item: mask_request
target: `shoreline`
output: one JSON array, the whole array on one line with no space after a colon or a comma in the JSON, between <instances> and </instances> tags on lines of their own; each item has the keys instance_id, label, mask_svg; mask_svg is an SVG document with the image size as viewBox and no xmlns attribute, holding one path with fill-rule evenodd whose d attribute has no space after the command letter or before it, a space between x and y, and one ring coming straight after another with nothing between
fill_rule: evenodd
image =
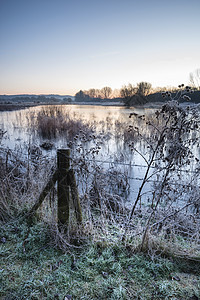
<instances>
[{"instance_id":1,"label":"shoreline","mask_svg":"<svg viewBox=\"0 0 200 300\"><path fill-rule=\"evenodd\" d=\"M87 102L74 102L70 103L56 102L42 102L38 103L0 103L0 112L7 111L11 111L23 109L30 108L28 107L42 106L47 105L45 106L60 105L66 105L64 106L73 105L82 105L101 106L115 106L124 107L124 104L115 102L115 103L110 102L106 103L94 102L89 103Z\"/></svg>"},{"instance_id":2,"label":"shoreline","mask_svg":"<svg viewBox=\"0 0 200 300\"><path fill-rule=\"evenodd\" d=\"M97 106L123 107L126 108L125 104L118 102L106 102L102 103L100 102L74 102L70 103L56 102L43 102L37 103L29 102L27 103L0 103L0 112L8 111L12 111L24 109L37 106L46 106L59 105L63 105L67 106L70 105ZM162 105L166 102L150 102L140 106L135 106L127 107L128 108L151 108L158 109L162 107ZM191 106L195 106L199 105L194 103L190 103L186 102L188 103L181 103L182 107L187 105Z\"/></svg>"}]
</instances>

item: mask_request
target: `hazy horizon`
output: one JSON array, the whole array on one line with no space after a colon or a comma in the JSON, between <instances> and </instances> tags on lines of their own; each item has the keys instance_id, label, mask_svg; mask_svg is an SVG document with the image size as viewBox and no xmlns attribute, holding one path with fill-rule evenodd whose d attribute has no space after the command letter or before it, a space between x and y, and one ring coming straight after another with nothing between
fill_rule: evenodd
<instances>
[{"instance_id":1,"label":"hazy horizon","mask_svg":"<svg viewBox=\"0 0 200 300\"><path fill-rule=\"evenodd\" d=\"M200 5L200 0L173 0L165 1L107 0L97 1L87 0L83 1L79 0L72 1L64 0L32 0L28 1L22 0L1 0L0 5L0 36L1 40L0 59L0 95L32 94L46 94L73 95L80 90L87 90L91 88L100 89L106 85L114 89L119 89L124 85L129 83L136 84L142 81L150 82L154 88L168 86L176 87L179 83L189 84L189 73L200 67L200 44L199 35L200 21L199 17Z\"/></svg>"}]
</instances>

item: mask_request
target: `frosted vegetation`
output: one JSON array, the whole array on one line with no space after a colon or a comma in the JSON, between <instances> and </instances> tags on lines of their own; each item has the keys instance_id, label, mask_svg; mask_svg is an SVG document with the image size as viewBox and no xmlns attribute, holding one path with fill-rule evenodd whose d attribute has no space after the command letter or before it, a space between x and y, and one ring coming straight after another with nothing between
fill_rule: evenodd
<instances>
[{"instance_id":1,"label":"frosted vegetation","mask_svg":"<svg viewBox=\"0 0 200 300\"><path fill-rule=\"evenodd\" d=\"M15 295L16 299L50 299L56 295L57 299L66 299L66 292L78 299L98 299L106 296L111 299L169 299L169 295L178 299L188 299L199 296L199 277L192 277L191 282L180 273L178 277L170 274L176 270L174 263L179 258L179 269L198 274L200 259L199 247L200 243L200 203L199 178L200 174L199 139L199 105L179 105L179 99L190 101L191 88L180 85L176 98L169 92L163 92L162 97L165 102L160 109L129 108L123 109L114 107L106 108L84 107L88 110L86 115L79 107L57 105L43 106L16 112L2 113L3 125L0 132L0 207L1 243L0 252L3 258L2 276L9 279L3 281L4 288L0 294L7 297ZM53 185L40 207L30 215L30 210L38 199L56 168L56 150L63 147L70 149L71 155L70 163L75 173L83 217L83 224L77 224L74 208L70 203L70 218L68 226L57 226L57 184ZM135 254L141 252L148 255L148 259ZM180 267L180 260L186 262L188 267ZM39 258L38 263L32 264L36 254ZM19 269L19 265L25 261L24 267ZM171 257L173 262L162 258ZM55 251L62 250L62 255ZM176 281L181 281L179 287Z\"/></svg>"},{"instance_id":2,"label":"frosted vegetation","mask_svg":"<svg viewBox=\"0 0 200 300\"><path fill-rule=\"evenodd\" d=\"M199 212L200 208L199 187L199 116L198 107L183 107L167 92L162 94L167 100L160 110L153 110L145 115L137 111L128 111L129 119L109 118L99 120L95 118L87 120L79 114L65 110L62 106L43 107L26 116L28 124L28 134L33 135L28 144L19 146L13 150L3 147L6 134L2 128L1 135L1 206L0 217L2 222L8 221L29 208L34 203L55 166L56 162L55 152L57 147L56 140L65 141L65 146L71 149L71 164L76 173L84 219L84 224L83 232L97 238L101 236L111 239L122 239L129 243L136 238L142 250L155 239L166 242L179 238L186 240L194 246L199 244ZM56 186L47 198L41 210L41 217L52 224L56 224ZM178 98L187 96L191 89L187 87L180 86ZM138 165L142 165L136 176L141 175L140 181L133 177ZM40 146L30 142L40 140ZM48 155L44 154L46 150L50 151Z\"/></svg>"}]
</instances>

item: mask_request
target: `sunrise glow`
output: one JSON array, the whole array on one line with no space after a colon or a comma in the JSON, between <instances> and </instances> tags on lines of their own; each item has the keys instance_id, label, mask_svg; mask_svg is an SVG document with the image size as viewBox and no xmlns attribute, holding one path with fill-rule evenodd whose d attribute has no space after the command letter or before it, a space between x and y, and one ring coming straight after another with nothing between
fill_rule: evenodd
<instances>
[{"instance_id":1,"label":"sunrise glow","mask_svg":"<svg viewBox=\"0 0 200 300\"><path fill-rule=\"evenodd\" d=\"M137 82L144 81L150 82L154 86L176 86L182 82L187 83L189 79L189 73L200 67L200 42L198 38L200 25L199 13L200 9L200 2L196 0L186 1L172 0L165 2L156 0L148 1L113 0L105 1L68 1L60 0L28 1L22 0L12 1L1 1L0 8L0 36L1 40L0 59L1 70L0 75L0 94L17 94L21 93L48 94L69 94L74 95L79 89L100 88L107 85L114 89L120 89L122 85L129 83L137 84Z\"/></svg>"}]
</instances>

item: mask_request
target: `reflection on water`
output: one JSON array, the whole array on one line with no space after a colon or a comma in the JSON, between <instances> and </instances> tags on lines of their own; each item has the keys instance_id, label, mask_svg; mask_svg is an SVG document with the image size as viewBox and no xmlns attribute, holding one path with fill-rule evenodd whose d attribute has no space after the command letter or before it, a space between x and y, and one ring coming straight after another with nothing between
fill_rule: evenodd
<instances>
[{"instance_id":1,"label":"reflection on water","mask_svg":"<svg viewBox=\"0 0 200 300\"><path fill-rule=\"evenodd\" d=\"M55 108L59 108L66 117L70 116L72 119L77 120L81 119L82 121L87 123L99 134L109 134L110 138L107 141L107 152L114 155L116 151L123 150L122 135L122 129L132 123L129 118L130 113L134 110L130 109L126 109L122 107L84 106L74 105L62 106L60 105ZM46 106L39 106L17 111L0 112L0 128L4 131L6 131L6 137L3 142L4 146L14 149L16 145L24 143L34 143L38 145L44 140L34 131L34 126L36 126L37 117L38 113L47 108ZM66 147L68 142L66 139L60 136L54 140L54 142L56 147ZM133 109L137 112L143 114L148 114L154 111L151 109Z\"/></svg>"}]
</instances>

